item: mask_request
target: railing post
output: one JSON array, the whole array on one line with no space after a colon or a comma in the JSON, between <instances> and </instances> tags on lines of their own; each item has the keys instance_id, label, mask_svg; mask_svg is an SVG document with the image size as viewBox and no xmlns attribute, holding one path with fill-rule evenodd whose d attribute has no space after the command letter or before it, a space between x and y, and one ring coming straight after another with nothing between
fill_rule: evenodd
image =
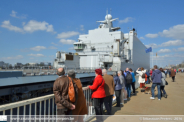
<instances>
[{"instance_id":1,"label":"railing post","mask_svg":"<svg viewBox=\"0 0 184 122\"><path fill-rule=\"evenodd\" d=\"M31 108L31 104L29 104L29 117L31 118ZM29 122L31 122L31 119L30 119L29 118Z\"/></svg>"},{"instance_id":2,"label":"railing post","mask_svg":"<svg viewBox=\"0 0 184 122\"><path fill-rule=\"evenodd\" d=\"M54 113L54 98L52 98L52 117L53 119ZM53 120L52 118L52 122L54 122L54 119Z\"/></svg>"},{"instance_id":3,"label":"railing post","mask_svg":"<svg viewBox=\"0 0 184 122\"><path fill-rule=\"evenodd\" d=\"M35 117L34 122L36 122L37 110L37 102L35 102Z\"/></svg>"},{"instance_id":4,"label":"railing post","mask_svg":"<svg viewBox=\"0 0 184 122\"><path fill-rule=\"evenodd\" d=\"M19 107L17 107L17 122L19 122Z\"/></svg>"},{"instance_id":5,"label":"railing post","mask_svg":"<svg viewBox=\"0 0 184 122\"><path fill-rule=\"evenodd\" d=\"M23 122L25 122L26 109L26 105L24 105L24 115Z\"/></svg>"},{"instance_id":6,"label":"railing post","mask_svg":"<svg viewBox=\"0 0 184 122\"><path fill-rule=\"evenodd\" d=\"M41 102L43 101L40 101L40 107L39 114L40 118L39 122L41 122L41 109L42 107Z\"/></svg>"},{"instance_id":7,"label":"railing post","mask_svg":"<svg viewBox=\"0 0 184 122\"><path fill-rule=\"evenodd\" d=\"M12 118L11 120L13 112L13 108L11 108L10 111L10 122L12 122Z\"/></svg>"},{"instance_id":8,"label":"railing post","mask_svg":"<svg viewBox=\"0 0 184 122\"><path fill-rule=\"evenodd\" d=\"M49 98L48 105L48 118L50 118L50 100ZM50 122L50 119L47 121Z\"/></svg>"},{"instance_id":9,"label":"railing post","mask_svg":"<svg viewBox=\"0 0 184 122\"><path fill-rule=\"evenodd\" d=\"M44 100L44 122L45 122L46 110L46 100Z\"/></svg>"}]
</instances>

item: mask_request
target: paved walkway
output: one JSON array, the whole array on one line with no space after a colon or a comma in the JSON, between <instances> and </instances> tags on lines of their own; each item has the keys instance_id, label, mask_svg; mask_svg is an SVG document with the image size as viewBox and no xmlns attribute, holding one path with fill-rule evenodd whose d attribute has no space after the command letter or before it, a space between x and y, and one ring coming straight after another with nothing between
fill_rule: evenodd
<instances>
[{"instance_id":1,"label":"paved walkway","mask_svg":"<svg viewBox=\"0 0 184 122\"><path fill-rule=\"evenodd\" d=\"M155 100L150 100L151 94L145 94L140 92L140 88L136 90L137 94L136 96L132 96L121 108L113 107L112 110L113 115L184 115L184 73L177 73L175 82L172 82L172 79L168 77L166 80L168 81L168 85L166 86L165 87L166 92L168 95L168 97L167 98L161 97L163 98L159 101L156 94ZM123 121L123 120L122 116L121 117L115 116L115 118L112 116L108 117L107 116L105 120L106 122L115 121ZM128 119L129 117L128 121L139 121L143 118L139 118L140 116L134 117L136 116L129 116ZM181 120L184 121L184 116L181 118L181 117L177 119L183 119ZM126 120L127 120L127 117L123 119ZM157 90L156 93L157 95Z\"/></svg>"}]
</instances>

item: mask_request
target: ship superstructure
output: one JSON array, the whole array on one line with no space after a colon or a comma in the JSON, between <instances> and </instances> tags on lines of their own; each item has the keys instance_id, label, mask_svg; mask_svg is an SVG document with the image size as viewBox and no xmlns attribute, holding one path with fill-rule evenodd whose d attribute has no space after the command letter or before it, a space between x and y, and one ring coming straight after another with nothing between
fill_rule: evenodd
<instances>
[{"instance_id":1,"label":"ship superstructure","mask_svg":"<svg viewBox=\"0 0 184 122\"><path fill-rule=\"evenodd\" d=\"M131 68L135 70L139 67L143 67L147 69L149 69L150 65L150 54L145 52L146 46L138 39L137 34L137 33L134 28L127 33L124 34L123 32L119 31L120 27L113 27L113 26L112 22L118 19L112 19L112 15L108 14L107 14L104 21L96 21L100 23L100 24L98 28L93 30L89 30L88 34L84 35L79 35L78 42L74 42L74 48L76 52L77 53L66 54L63 52L57 52L56 56L57 55L62 55L61 56L57 56L57 58L54 62L54 67L56 68L60 67L81 68L87 67L88 68L100 67L108 69L113 71L117 71L123 69L127 67ZM70 54L71 58L68 58Z\"/></svg>"}]
</instances>

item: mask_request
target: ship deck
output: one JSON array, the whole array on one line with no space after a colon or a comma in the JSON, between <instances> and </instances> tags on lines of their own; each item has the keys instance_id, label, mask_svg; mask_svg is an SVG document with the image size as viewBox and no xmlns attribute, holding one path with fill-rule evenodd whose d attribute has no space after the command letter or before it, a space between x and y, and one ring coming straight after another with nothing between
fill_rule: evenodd
<instances>
[{"instance_id":1,"label":"ship deck","mask_svg":"<svg viewBox=\"0 0 184 122\"><path fill-rule=\"evenodd\" d=\"M141 93L139 88L136 91L136 96L132 96L129 100L125 102L123 106L121 108L115 107L112 108L112 114L115 115L126 115L124 116L113 116L105 117L104 120L105 122L120 121L136 122L143 121L143 120L142 116L147 115L150 117L149 115L156 115L153 117L157 117L163 115L170 115L164 117L170 117L174 120L184 120L184 116L176 116L179 115L184 115L184 104L183 106L184 100L184 73L177 73L175 81L177 82L172 82L172 78L168 77L165 79L168 81L168 85L165 86L165 89L168 96L167 98L162 97L160 101L158 99L157 95L157 91L155 92L156 96L155 95L155 100L150 100L151 94L149 94ZM91 120L94 121L95 119ZM156 88L155 88L156 90L158 89ZM159 120L162 121L164 120Z\"/></svg>"}]
</instances>

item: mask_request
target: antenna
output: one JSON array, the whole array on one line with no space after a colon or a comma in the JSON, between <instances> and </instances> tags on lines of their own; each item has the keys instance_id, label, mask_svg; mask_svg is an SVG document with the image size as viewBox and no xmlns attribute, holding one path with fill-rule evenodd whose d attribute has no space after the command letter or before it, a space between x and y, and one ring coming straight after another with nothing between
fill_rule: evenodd
<instances>
[{"instance_id":1,"label":"antenna","mask_svg":"<svg viewBox=\"0 0 184 122\"><path fill-rule=\"evenodd\" d=\"M111 7L110 9L110 15L111 13Z\"/></svg>"},{"instance_id":2,"label":"antenna","mask_svg":"<svg viewBox=\"0 0 184 122\"><path fill-rule=\"evenodd\" d=\"M108 15L108 10L107 8L106 15Z\"/></svg>"}]
</instances>

